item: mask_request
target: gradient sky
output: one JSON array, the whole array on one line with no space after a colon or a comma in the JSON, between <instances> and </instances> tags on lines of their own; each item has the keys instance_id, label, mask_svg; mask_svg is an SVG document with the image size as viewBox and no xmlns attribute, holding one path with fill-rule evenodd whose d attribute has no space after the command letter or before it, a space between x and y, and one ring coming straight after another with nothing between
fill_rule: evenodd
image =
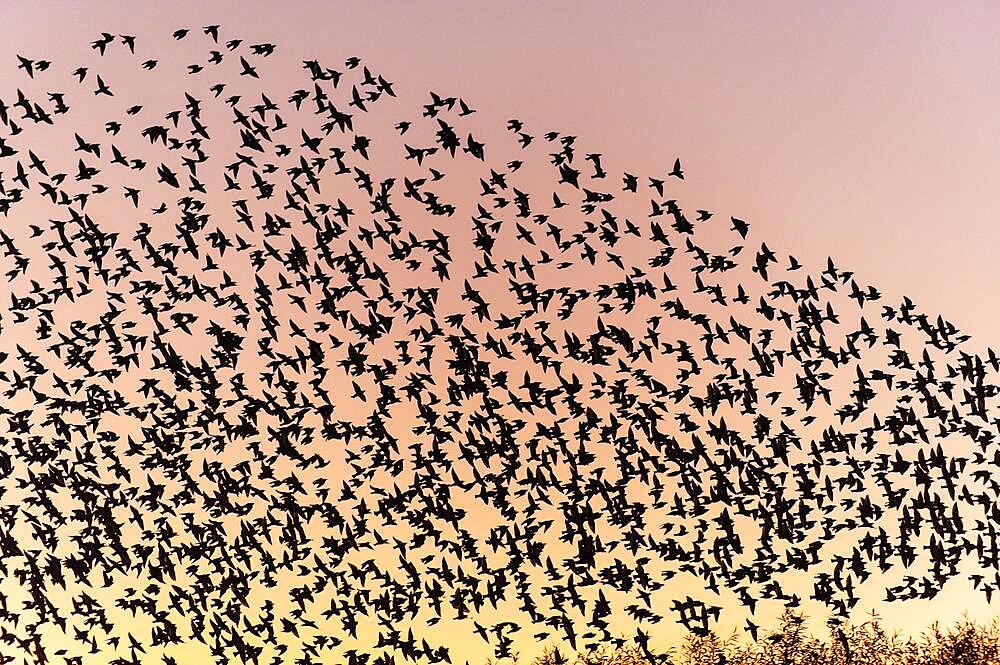
<instances>
[{"instance_id":1,"label":"gradient sky","mask_svg":"<svg viewBox=\"0 0 1000 665\"><path fill-rule=\"evenodd\" d=\"M92 34L128 32L167 41L167 29L221 22L228 33L275 41L289 55L335 61L357 54L419 95L428 89L461 96L480 109L480 122L500 125L514 115L533 127L560 129L601 147L608 166L652 174L680 157L688 176L684 197L752 222L757 237L777 240L806 265L822 265L828 254L894 299L907 294L925 310L940 312L984 345L1000 340L1000 317L992 303L997 292L994 248L1000 244L1000 124L1000 50L996 38L1000 4L967 2L946 7L930 3L793 3L578 3L346 3L304 2L162 3L139 7L132 3L1 3L5 19L0 30L4 76L14 71L14 53L65 60L63 48L83 53ZM969 607L958 587L937 598L933 615L947 620L967 608L980 617L991 614L982 604ZM906 613L887 617L897 626L933 618L926 605L908 604Z\"/></svg>"},{"instance_id":2,"label":"gradient sky","mask_svg":"<svg viewBox=\"0 0 1000 665\"><path fill-rule=\"evenodd\" d=\"M1000 7L994 2L766 2L562 3L504 2L243 2L208 3L54 2L4 2L0 36L8 51L48 52L68 38L105 30L147 33L163 24L220 22L235 33L263 26L279 44L302 43L322 59L356 52L411 86L459 92L499 118L516 113L532 125L558 126L603 146L605 153L651 169L679 155L692 175L692 194L751 220L766 238L792 237L803 260L824 260L827 251L886 289L908 294L929 309L942 312L984 341L1000 338L1000 319L988 303L995 297L994 248L1000 244L1000 49L996 41Z\"/></svg>"}]
</instances>

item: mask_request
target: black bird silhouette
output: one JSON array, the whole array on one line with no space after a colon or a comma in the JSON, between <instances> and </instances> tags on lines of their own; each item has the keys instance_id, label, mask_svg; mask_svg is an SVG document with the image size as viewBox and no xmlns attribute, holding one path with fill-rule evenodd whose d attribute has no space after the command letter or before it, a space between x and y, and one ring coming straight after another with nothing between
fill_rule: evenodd
<instances>
[{"instance_id":1,"label":"black bird silhouette","mask_svg":"<svg viewBox=\"0 0 1000 665\"><path fill-rule=\"evenodd\" d=\"M342 73L312 58L274 82L260 63L279 49L271 42L234 38L196 63L187 91L165 88L166 64L190 66L168 50L140 63L137 90L116 79L117 97L97 72L119 57L134 59L135 39L103 32L73 74L52 72L0 101L0 266L9 294L0 345L0 576L17 604L0 594L0 648L41 664L55 652L70 662L174 662L178 644L202 643L214 662L451 663L452 630L465 632L503 659L534 638L561 640L573 649L632 640L648 655L651 626L669 618L702 635L721 619L724 595L753 613L759 603L822 603L837 617L848 617L865 582L894 602L934 597L949 579L962 575L989 600L1000 582L996 467L1000 464L1000 355L976 350L956 325L902 297L889 297L840 264L784 261L738 217L719 227L707 209L688 208L665 178L613 168L621 159L561 130L535 131L516 119L491 128L464 98L431 92L420 99L358 56L345 59ZM185 44L217 45L223 28L211 24ZM33 140L34 132L58 124L67 143ZM18 67L33 79L50 61L18 57ZM685 180L679 158L668 175ZM93 110L106 130L94 135Z\"/></svg>"}]
</instances>

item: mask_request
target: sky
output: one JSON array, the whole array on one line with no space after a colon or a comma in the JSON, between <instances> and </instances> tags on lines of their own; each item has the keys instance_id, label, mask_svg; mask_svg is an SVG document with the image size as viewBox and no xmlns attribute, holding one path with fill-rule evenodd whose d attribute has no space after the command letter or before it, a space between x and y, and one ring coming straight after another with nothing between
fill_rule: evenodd
<instances>
[{"instance_id":1,"label":"sky","mask_svg":"<svg viewBox=\"0 0 1000 665\"><path fill-rule=\"evenodd\" d=\"M1000 103L1000 53L994 38L1000 10L993 2L840 2L665 2L635 3L473 2L248 2L225 3L7 2L1 35L8 51L47 51L72 36L109 30L143 32L163 24L219 22L237 32L264 27L275 42L300 44L318 56L360 53L411 86L458 91L497 115L516 114L533 123L561 126L638 165L658 166L667 157L682 156L700 198L739 212L773 237L792 237L802 260L823 261L829 253L892 292L907 294L988 342L1000 335L1000 321L990 303L994 295L993 250L1000 236L1000 128L994 120Z\"/></svg>"},{"instance_id":2,"label":"sky","mask_svg":"<svg viewBox=\"0 0 1000 665\"><path fill-rule=\"evenodd\" d=\"M1000 125L1000 52L995 39L1000 9L995 3L836 3L804 2L732 3L364 3L309 2L159 3L8 3L0 33L1 84L15 84L15 54L52 59L68 73L76 56L91 56L87 43L102 32L138 34L150 58L160 43L175 49L168 31L220 22L226 34L277 43L290 66L307 57L338 62L354 54L394 79L402 93L421 97L428 89L462 97L478 109L477 120L500 127L512 116L532 127L557 128L599 148L609 167L664 174L679 157L686 173L684 198L751 222L755 233L812 267L823 267L828 255L894 299L907 295L925 310L942 313L984 347L1000 339L994 248L1000 244ZM950 587L933 603L911 603L905 609L879 608L893 625L909 628L969 611L980 618L993 615L980 600L968 601L965 587Z\"/></svg>"}]
</instances>

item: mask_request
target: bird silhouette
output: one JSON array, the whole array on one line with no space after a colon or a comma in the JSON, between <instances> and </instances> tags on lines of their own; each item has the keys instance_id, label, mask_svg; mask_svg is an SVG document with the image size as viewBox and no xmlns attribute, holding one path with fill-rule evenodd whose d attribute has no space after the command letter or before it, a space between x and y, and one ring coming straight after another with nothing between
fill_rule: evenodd
<instances>
[{"instance_id":1,"label":"bird silhouette","mask_svg":"<svg viewBox=\"0 0 1000 665\"><path fill-rule=\"evenodd\" d=\"M289 78L269 59L279 46L230 34L214 25L173 30L160 52L136 56L153 39L102 32L72 73L17 55L20 88L0 101L0 269L6 279L0 348L0 570L4 583L0 603L0 641L28 662L44 663L59 648L67 662L182 662L176 647L200 642L214 662L450 663L459 630L504 659L532 640L554 639L574 649L631 641L648 654L652 627L669 619L705 636L726 612L815 601L843 619L874 584L893 602L934 597L949 579L964 575L988 601L1000 582L998 510L1000 355L977 350L954 324L903 297L889 296L837 262L783 261L743 220L688 206L680 158L665 177L613 167L626 158L558 129L534 129L515 118L496 128L462 96L414 92L356 55L334 68L310 58ZM119 60L134 63L138 84L112 75ZM65 144L41 138L46 125L66 129ZM189 72L183 89L169 88L170 71Z\"/></svg>"}]
</instances>

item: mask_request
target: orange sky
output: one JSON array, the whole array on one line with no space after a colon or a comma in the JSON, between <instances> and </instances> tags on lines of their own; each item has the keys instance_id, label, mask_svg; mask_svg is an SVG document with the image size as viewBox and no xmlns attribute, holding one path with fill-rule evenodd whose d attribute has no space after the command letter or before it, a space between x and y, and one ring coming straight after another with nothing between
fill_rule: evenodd
<instances>
[{"instance_id":1,"label":"orange sky","mask_svg":"<svg viewBox=\"0 0 1000 665\"><path fill-rule=\"evenodd\" d=\"M687 173L684 200L752 221L755 237L777 243L805 263L821 267L828 255L893 297L910 296L925 310L942 313L985 346L1000 338L1000 320L992 304L996 288L993 249L1000 241L1000 124L1000 52L996 40L1000 9L995 3L888 3L874 10L865 3L632 3L610 9L606 4L498 3L166 3L142 7L124 3L4 3L0 34L3 92L24 83L15 78L15 53L51 58L69 72L75 56L90 55L86 43L101 31L141 34L155 57L155 44L170 45L171 60L187 46L171 44L168 31L176 27L221 22L228 33L278 43L289 62L311 57L338 62L354 54L391 76L406 94L418 99L428 90L462 96L478 108L477 123L499 127L513 115L541 130L558 129L600 148L610 169L663 174L679 156ZM895 609L866 598L860 609L877 605L892 625L908 628L968 611L982 618L992 614L979 597L970 603L965 589L955 586L934 601ZM446 625L434 630L446 640Z\"/></svg>"}]
</instances>

